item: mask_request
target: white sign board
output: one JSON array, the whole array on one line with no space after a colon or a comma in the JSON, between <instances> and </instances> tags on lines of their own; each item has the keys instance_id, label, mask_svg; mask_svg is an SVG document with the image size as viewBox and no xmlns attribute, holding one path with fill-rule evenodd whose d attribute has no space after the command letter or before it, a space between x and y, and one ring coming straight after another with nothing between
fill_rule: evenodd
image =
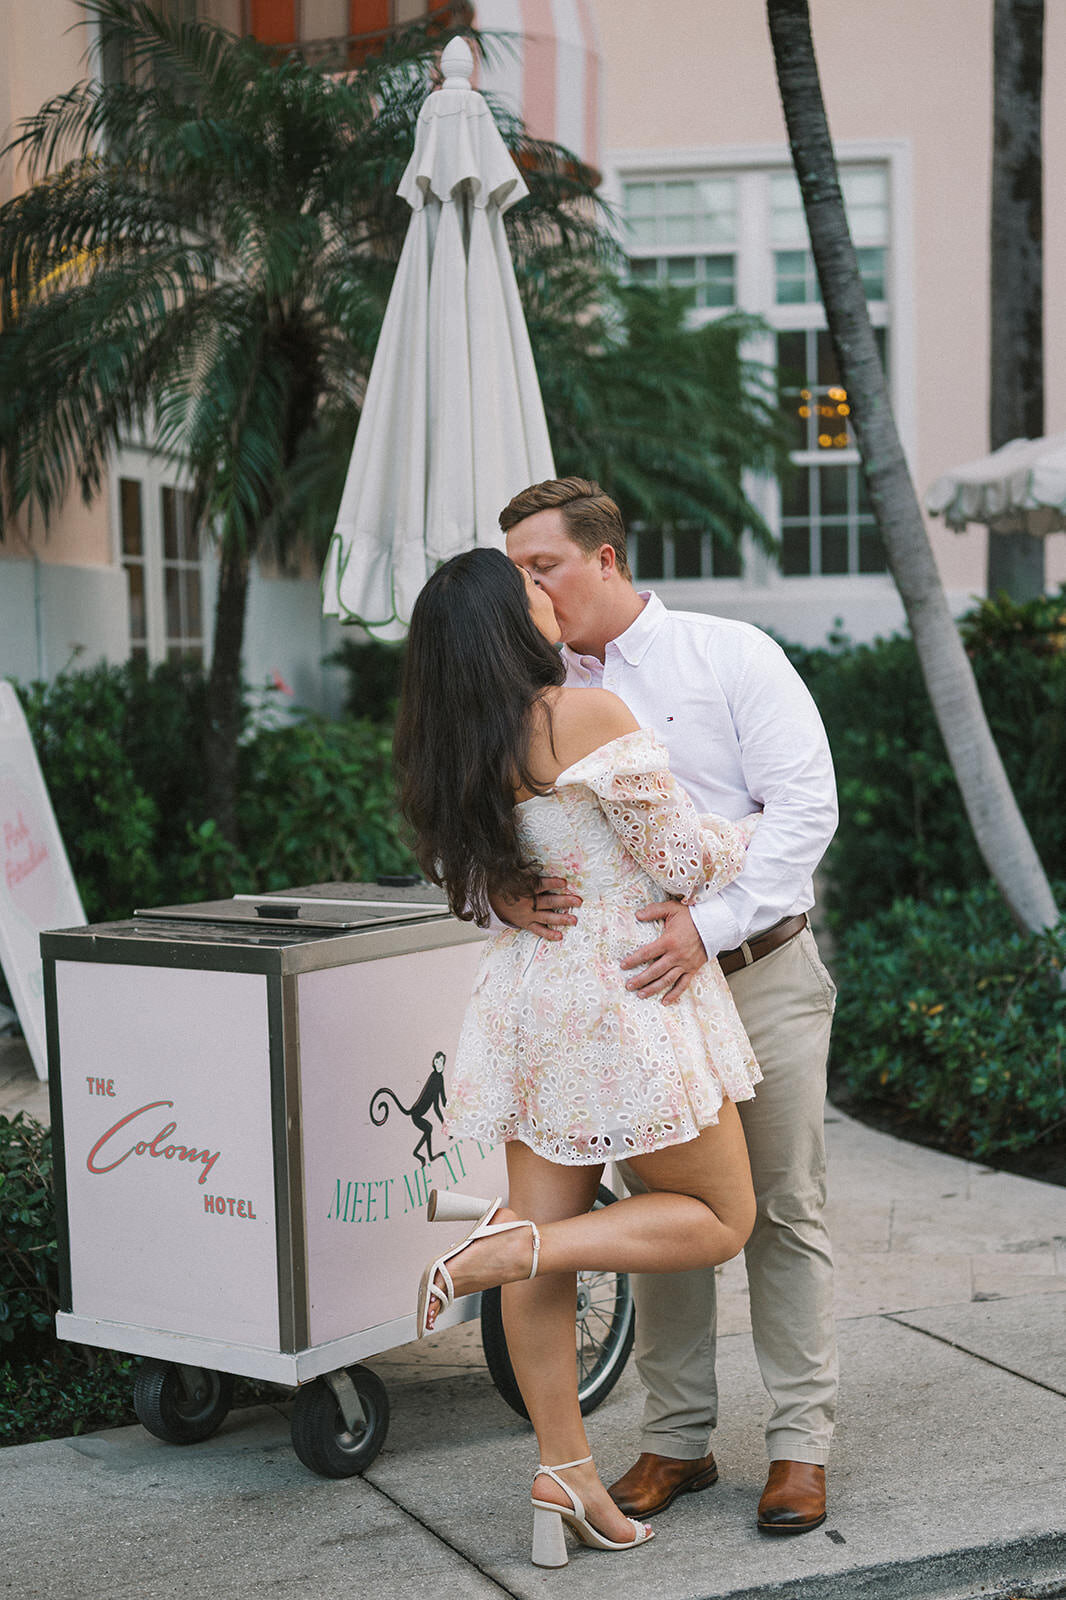
<instances>
[{"instance_id":1,"label":"white sign board","mask_svg":"<svg viewBox=\"0 0 1066 1600\"><path fill-rule=\"evenodd\" d=\"M278 1285L266 979L261 975L58 961L56 967L73 1311L80 1316L265 1349L278 1350Z\"/></svg>"},{"instance_id":2,"label":"white sign board","mask_svg":"<svg viewBox=\"0 0 1066 1600\"><path fill-rule=\"evenodd\" d=\"M43 930L84 925L86 920L23 712L12 685L0 680L0 960L39 1078L47 1077L42 965L39 950L39 935Z\"/></svg>"}]
</instances>

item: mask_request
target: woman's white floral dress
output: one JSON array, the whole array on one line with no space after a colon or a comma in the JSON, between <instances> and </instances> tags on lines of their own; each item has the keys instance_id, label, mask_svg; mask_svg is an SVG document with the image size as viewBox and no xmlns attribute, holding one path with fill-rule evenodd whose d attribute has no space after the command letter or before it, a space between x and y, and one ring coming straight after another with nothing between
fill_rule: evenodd
<instances>
[{"instance_id":1,"label":"woman's white floral dress","mask_svg":"<svg viewBox=\"0 0 1066 1600\"><path fill-rule=\"evenodd\" d=\"M600 1163L690 1140L716 1121L723 1099L749 1100L761 1075L718 962L709 960L674 1006L628 993L620 960L655 936L655 924L637 922L635 912L666 895L684 900L732 881L741 869L757 816L736 823L700 816L669 771L667 752L651 732L643 729L612 741L558 775L552 792L520 803L521 842L546 875L564 876L582 899L577 924L556 942L522 930L503 930L488 941L462 1031L445 1115L448 1133L489 1143L517 1139L550 1161L567 1165Z\"/></svg>"}]
</instances>

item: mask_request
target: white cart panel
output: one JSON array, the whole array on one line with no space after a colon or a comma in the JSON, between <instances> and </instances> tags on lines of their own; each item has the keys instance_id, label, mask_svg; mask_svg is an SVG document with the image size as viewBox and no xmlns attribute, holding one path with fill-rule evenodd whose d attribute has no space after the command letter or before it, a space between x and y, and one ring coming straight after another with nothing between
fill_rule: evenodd
<instances>
[{"instance_id":1,"label":"white cart panel","mask_svg":"<svg viewBox=\"0 0 1066 1600\"><path fill-rule=\"evenodd\" d=\"M490 1196L507 1191L504 1151L469 1140L447 1142L441 1133L438 1072L447 1084L462 1021L483 947L481 941L301 974L298 980L301 1094L310 1346L412 1315L419 1272L437 1245L446 1246L449 1234L425 1225L426 1203L430 1186Z\"/></svg>"},{"instance_id":2,"label":"white cart panel","mask_svg":"<svg viewBox=\"0 0 1066 1600\"><path fill-rule=\"evenodd\" d=\"M56 971L71 1258L71 1302L74 1315L278 1350L279 1328L267 984L263 975L58 961Z\"/></svg>"}]
</instances>

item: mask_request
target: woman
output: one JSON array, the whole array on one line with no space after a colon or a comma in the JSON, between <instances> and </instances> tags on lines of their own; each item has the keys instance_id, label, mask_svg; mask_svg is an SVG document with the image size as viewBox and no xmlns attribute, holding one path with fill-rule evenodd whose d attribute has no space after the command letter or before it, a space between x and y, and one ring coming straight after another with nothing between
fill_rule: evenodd
<instances>
[{"instance_id":1,"label":"woman","mask_svg":"<svg viewBox=\"0 0 1066 1600\"><path fill-rule=\"evenodd\" d=\"M735 1101L750 1098L760 1074L717 962L709 962L674 1006L633 996L618 963L648 935L634 913L663 892L685 899L735 878L754 824L698 817L669 772L665 749L609 691L565 688L558 627L549 597L499 552L484 549L460 555L439 568L421 592L412 618L396 739L403 811L416 832L420 864L460 917L486 919L489 893L520 896L544 873L566 877L582 898L581 918L560 943L510 928L489 940L462 1031L446 1113L450 1134L506 1143L509 1207L494 1203L465 1241L427 1267L418 1296L419 1337L454 1298L502 1283L507 1346L541 1451L534 1487L534 1562L565 1564L564 1520L588 1544L611 1550L634 1549L652 1534L616 1508L591 1463L578 1402L573 1336L577 1271L670 1272L725 1262L741 1250L754 1222L755 1200ZM605 1161L625 1158L649 1191L591 1214ZM470 1216L460 1196L444 1195L430 1207L442 1220Z\"/></svg>"}]
</instances>

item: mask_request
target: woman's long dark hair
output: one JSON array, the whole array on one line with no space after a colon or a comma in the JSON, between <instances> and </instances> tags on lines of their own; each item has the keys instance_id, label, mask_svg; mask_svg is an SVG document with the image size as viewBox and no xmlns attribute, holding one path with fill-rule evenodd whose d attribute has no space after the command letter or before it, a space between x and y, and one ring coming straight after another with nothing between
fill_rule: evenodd
<instances>
[{"instance_id":1,"label":"woman's long dark hair","mask_svg":"<svg viewBox=\"0 0 1066 1600\"><path fill-rule=\"evenodd\" d=\"M515 896L532 892L537 874L524 858L517 838L514 796L519 787L542 793L527 766L534 706L544 689L562 684L566 669L558 652L533 625L521 571L498 549L480 548L452 558L434 573L418 596L412 615L394 744L402 811L415 832L417 858L428 879L444 887L453 913L465 919L486 919L489 891Z\"/></svg>"}]
</instances>

